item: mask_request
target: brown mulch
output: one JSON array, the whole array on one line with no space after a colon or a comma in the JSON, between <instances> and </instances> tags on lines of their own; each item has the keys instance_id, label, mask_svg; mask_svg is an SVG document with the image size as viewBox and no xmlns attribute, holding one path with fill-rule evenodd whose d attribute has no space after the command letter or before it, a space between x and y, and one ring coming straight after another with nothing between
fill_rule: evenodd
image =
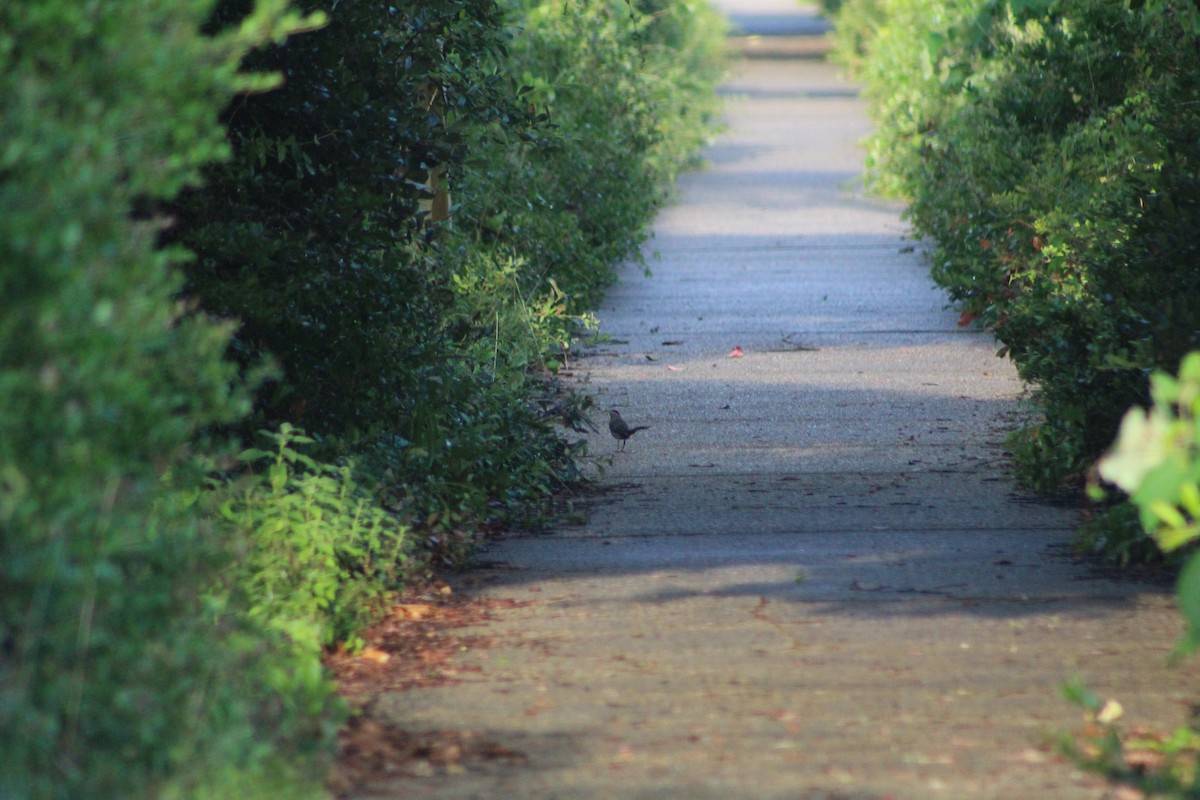
<instances>
[{"instance_id":1,"label":"brown mulch","mask_svg":"<svg viewBox=\"0 0 1200 800\"><path fill-rule=\"evenodd\" d=\"M341 650L328 654L324 660L336 679L338 690L355 712L338 735L337 758L328 788L339 798L351 798L356 790L398 777L429 777L439 774L452 774L494 763L523 763L527 757L472 730L407 731L375 712L374 699L384 693L458 684L481 670L478 666L453 660L458 654L491 646L490 636L462 633L460 629L483 625L496 611L530 604L511 600L469 598L456 595L445 583L433 581L398 598L385 618L362 635L366 645L357 653Z\"/></svg>"}]
</instances>

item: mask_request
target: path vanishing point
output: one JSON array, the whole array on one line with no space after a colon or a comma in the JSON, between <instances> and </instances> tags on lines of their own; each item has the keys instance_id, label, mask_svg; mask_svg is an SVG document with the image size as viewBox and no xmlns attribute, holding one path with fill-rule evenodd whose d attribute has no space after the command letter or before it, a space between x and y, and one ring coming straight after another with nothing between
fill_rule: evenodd
<instances>
[{"instance_id":1,"label":"path vanishing point","mask_svg":"<svg viewBox=\"0 0 1200 800\"><path fill-rule=\"evenodd\" d=\"M612 458L581 525L496 541L458 582L466 594L519 601L477 630L494 644L461 653L464 680L457 685L385 694L375 699L375 713L408 730L474 730L522 756L394 779L357 790L355 798L519 800L966 800L1094 800L1118 795L1058 757L1047 736L1083 727L1082 713L1062 700L1058 688L1071 677L1124 704L1127 724L1170 730L1186 721L1199 673L1195 661L1171 668L1165 661L1182 628L1169 588L1109 575L1069 555L1078 511L1041 502L1012 485L1003 448L1023 387L987 332L961 327L906 234L899 207L863 195L859 141L870 129L857 90L817 56L821 21L787 0L726 0L720 4L750 37L726 85L728 130L706 152L709 168L681 179L677 202L662 213L648 246L652 276L630 265L598 313L610 339L575 366L602 411L591 451ZM612 406L631 424L649 424L619 454L605 427Z\"/></svg>"}]
</instances>

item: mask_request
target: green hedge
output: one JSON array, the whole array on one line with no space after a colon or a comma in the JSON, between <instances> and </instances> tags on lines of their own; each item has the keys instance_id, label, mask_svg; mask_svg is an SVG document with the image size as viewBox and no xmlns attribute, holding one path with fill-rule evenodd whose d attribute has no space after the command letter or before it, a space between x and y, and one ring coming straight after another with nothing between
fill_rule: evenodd
<instances>
[{"instance_id":1,"label":"green hedge","mask_svg":"<svg viewBox=\"0 0 1200 800\"><path fill-rule=\"evenodd\" d=\"M1148 375L1156 368L1175 370L1185 352L1200 345L1200 190L1197 178L1200 76L1200 12L1192 2L1085 0L848 0L839 16L841 56L866 83L879 129L870 142L869 170L877 186L908 199L915 229L935 240L933 275L968 312L994 330L1033 390L1039 416L1013 438L1019 473L1029 484L1051 489L1086 471L1114 436L1120 416L1131 404L1148 402Z\"/></svg>"},{"instance_id":2,"label":"green hedge","mask_svg":"<svg viewBox=\"0 0 1200 800\"><path fill-rule=\"evenodd\" d=\"M205 185L172 205L176 238L198 254L187 270L187 289L211 314L240 320L230 353L246 368L273 360L280 374L259 393L251 428L296 424L316 439L319 459L358 458L367 479L448 558L462 557L472 529L500 513L521 513L573 476L580 448L555 432L563 413L577 419L587 401L558 397L541 372L559 365L584 312L612 278L615 261L633 255L670 181L706 133L720 64L721 29L714 11L692 2L657 3L645 10L620 0L571 4L448 0L387 6L312 0L304 8L329 12L330 25L252 57L251 67L282 71L288 78L281 90L238 102L226 114L235 158L207 172ZM213 24L218 29L237 23L244 5L225 0Z\"/></svg>"},{"instance_id":3,"label":"green hedge","mask_svg":"<svg viewBox=\"0 0 1200 800\"><path fill-rule=\"evenodd\" d=\"M204 432L238 419L249 407L222 357L230 327L190 313L177 302L179 251L155 248L164 220L145 214L149 202L169 198L228 150L216 116L234 94L267 89L275 80L236 71L248 48L298 29L302 22L279 3L261 2L238 31L215 39L198 35L209 4L174 0L139 3L135 19L121 4L13 0L0 6L0 325L0 795L6 798L307 797L318 767L309 750L322 734L328 695L315 656L296 660L287 642L247 620L224 577L233 544L213 522L189 511L205 463L197 455L227 449ZM303 695L296 674L316 666L316 685Z\"/></svg>"},{"instance_id":4,"label":"green hedge","mask_svg":"<svg viewBox=\"0 0 1200 800\"><path fill-rule=\"evenodd\" d=\"M447 375L449 345L437 323L452 302L446 266L436 256L421 208L423 186L436 165L460 162L478 131L496 115L518 116L496 69L502 38L499 10L491 0L451 0L393 5L310 0L296 5L329 13L327 27L251 56L248 67L282 72L286 77L281 89L233 104L226 115L234 159L208 169L204 188L189 192L170 209L179 221L174 236L198 255L187 268L187 289L210 313L240 321L232 353L244 366L270 358L281 367L282 377L259 396L257 426L288 420L321 435L366 435L412 414L416 401L409 388ZM213 24L218 30L240 23L246 7L242 0L221 0Z\"/></svg>"},{"instance_id":5,"label":"green hedge","mask_svg":"<svg viewBox=\"0 0 1200 800\"><path fill-rule=\"evenodd\" d=\"M665 201L673 179L691 160L713 127L717 107L714 88L723 71L724 21L704 2L672 0L632 3L621 0L587 0L573 4L566 14L561 3L542 0L504 0L514 31L504 68L520 85L521 101L538 112L538 127L527 136L503 136L470 161L463 177L463 233L472 236L471 246L520 259L519 279L524 292L545 293L551 278L567 295L571 312L594 307L614 277L613 267L624 258L635 258L656 210Z\"/></svg>"}]
</instances>

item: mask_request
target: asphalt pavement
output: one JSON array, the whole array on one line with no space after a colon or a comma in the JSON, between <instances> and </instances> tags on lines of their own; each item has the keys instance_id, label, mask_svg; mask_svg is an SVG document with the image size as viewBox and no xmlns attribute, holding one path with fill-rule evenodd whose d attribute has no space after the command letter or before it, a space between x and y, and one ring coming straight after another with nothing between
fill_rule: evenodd
<instances>
[{"instance_id":1,"label":"asphalt pavement","mask_svg":"<svg viewBox=\"0 0 1200 800\"><path fill-rule=\"evenodd\" d=\"M787 0L724 0L721 4L744 30L736 45L745 53L725 85L728 129L705 153L709 167L684 177L647 246L649 272L630 264L598 312L604 337L575 367L574 376L604 410L591 446L601 478L580 505L588 521L496 541L460 581L463 592L517 602L476 632L493 644L461 653L462 683L378 697L377 713L411 730L471 729L521 756L405 775L360 792L359 797L695 800L1075 799L1111 797L1103 783L1065 763L1048 743L1056 731L1078 731L1083 715L1060 698L1059 687L1073 677L1125 705L1128 724L1171 730L1186 719L1200 670L1165 664L1181 626L1169 586L1113 574L1072 556L1069 547L1080 509L1039 500L1015 486L1008 475L1003 439L1021 413L1022 385L988 333L960 325L895 206L862 192L860 140L870 129L857 89L821 58L823 21ZM648 429L630 439L621 453L605 430L609 407Z\"/></svg>"}]
</instances>

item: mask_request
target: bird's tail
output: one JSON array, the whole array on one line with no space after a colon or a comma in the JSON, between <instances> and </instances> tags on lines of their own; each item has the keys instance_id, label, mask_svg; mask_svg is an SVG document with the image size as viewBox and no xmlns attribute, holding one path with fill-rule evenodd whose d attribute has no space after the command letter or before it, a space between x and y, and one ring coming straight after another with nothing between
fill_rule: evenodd
<instances>
[{"instance_id":1,"label":"bird's tail","mask_svg":"<svg viewBox=\"0 0 1200 800\"><path fill-rule=\"evenodd\" d=\"M635 426L629 429L628 435L631 436L635 433L641 430L649 429L650 426L646 425L640 426Z\"/></svg>"}]
</instances>

